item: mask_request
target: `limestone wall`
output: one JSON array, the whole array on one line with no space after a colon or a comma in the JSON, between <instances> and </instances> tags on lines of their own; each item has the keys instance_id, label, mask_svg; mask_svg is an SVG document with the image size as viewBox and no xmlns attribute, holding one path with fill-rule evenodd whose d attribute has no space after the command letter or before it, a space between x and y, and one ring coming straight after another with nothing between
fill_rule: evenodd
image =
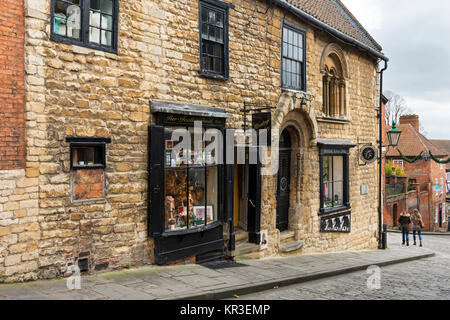
<instances>
[{"instance_id":1,"label":"limestone wall","mask_svg":"<svg viewBox=\"0 0 450 320\"><path fill-rule=\"evenodd\" d=\"M307 25L265 1L231 0L236 9L230 9L229 45L230 59L230 79L226 82L199 77L198 1L194 0L120 0L118 55L50 41L50 0L25 0L26 58L26 140L27 147L26 168L4 188L24 195L15 202L8 198L7 203L14 208L3 208L0 218L1 257L0 262L0 281L12 281L40 278L52 278L63 272L68 263L81 256L88 257L91 270L97 270L151 262L153 243L147 236L147 127L152 121L149 104L150 100L190 103L224 108L235 116L227 122L229 127L239 127L243 121L239 110L245 101L267 105L279 105L283 99L294 99L295 94L281 94L280 81L281 26L283 17L307 30L307 90L313 97L306 107L316 119L317 138L357 141L376 144L376 111L378 95L375 62L360 50L341 44L348 64L347 100L349 121L345 123L320 122L321 113L322 78L319 67L321 55L326 45L337 40ZM351 151L350 167L352 214L352 234L319 234L319 177L318 148L308 144L307 156L302 158L301 203L297 224L292 225L299 239L305 240L304 252L316 252L375 248L377 224L376 164L359 167L356 148ZM71 203L69 143L64 141L68 136L112 138L106 149L105 200ZM272 238L266 255L277 253L276 231L273 225L275 205L271 197L263 203L262 229L269 229ZM264 189L273 195L275 183L272 176L264 179ZM369 184L370 192L368 196L359 196L361 183ZM11 215L17 215L13 224L7 225Z\"/></svg>"}]
</instances>

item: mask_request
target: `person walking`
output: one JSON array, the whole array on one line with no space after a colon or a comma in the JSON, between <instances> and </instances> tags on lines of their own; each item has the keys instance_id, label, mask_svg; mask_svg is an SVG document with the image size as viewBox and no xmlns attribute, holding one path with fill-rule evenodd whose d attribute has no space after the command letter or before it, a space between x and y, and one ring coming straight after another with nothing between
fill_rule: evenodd
<instances>
[{"instance_id":1,"label":"person walking","mask_svg":"<svg viewBox=\"0 0 450 320\"><path fill-rule=\"evenodd\" d=\"M398 222L400 223L402 231L402 245L405 245L405 241L407 246L409 246L409 234L410 230L411 218L410 214L405 211L402 211L402 212L400 215Z\"/></svg>"},{"instance_id":2,"label":"person walking","mask_svg":"<svg viewBox=\"0 0 450 320\"><path fill-rule=\"evenodd\" d=\"M417 232L420 243L420 247L422 247L423 246L422 241L422 228L424 227L424 223L423 222L422 217L418 209L415 209L413 214L412 217L413 235L414 245L416 245L416 234Z\"/></svg>"}]
</instances>

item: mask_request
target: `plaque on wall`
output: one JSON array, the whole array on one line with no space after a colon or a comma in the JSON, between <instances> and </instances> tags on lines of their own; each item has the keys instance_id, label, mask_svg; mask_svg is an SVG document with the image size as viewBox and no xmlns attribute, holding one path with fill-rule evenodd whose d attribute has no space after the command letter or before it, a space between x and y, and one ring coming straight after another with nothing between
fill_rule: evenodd
<instances>
[{"instance_id":1,"label":"plaque on wall","mask_svg":"<svg viewBox=\"0 0 450 320\"><path fill-rule=\"evenodd\" d=\"M324 232L324 233L328 232L345 233L350 233L351 229L351 212L347 212L343 213L329 216L321 217L320 232Z\"/></svg>"}]
</instances>

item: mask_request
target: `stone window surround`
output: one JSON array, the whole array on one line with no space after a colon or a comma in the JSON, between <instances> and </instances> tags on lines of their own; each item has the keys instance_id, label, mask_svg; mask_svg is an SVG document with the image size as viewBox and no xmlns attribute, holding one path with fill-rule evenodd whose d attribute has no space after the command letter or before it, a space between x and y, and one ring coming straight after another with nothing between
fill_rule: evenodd
<instances>
[{"instance_id":1,"label":"stone window surround","mask_svg":"<svg viewBox=\"0 0 450 320\"><path fill-rule=\"evenodd\" d=\"M81 20L80 39L72 38L60 35L54 33L54 11L55 5L57 0L51 0L50 17L50 40L52 41L94 49L116 54L118 53L118 35L119 1L121 0L113 0L114 4L113 3L112 42L112 46L108 46L89 42L89 39L87 33L89 29L89 10L90 0L80 0L81 16Z\"/></svg>"}]
</instances>

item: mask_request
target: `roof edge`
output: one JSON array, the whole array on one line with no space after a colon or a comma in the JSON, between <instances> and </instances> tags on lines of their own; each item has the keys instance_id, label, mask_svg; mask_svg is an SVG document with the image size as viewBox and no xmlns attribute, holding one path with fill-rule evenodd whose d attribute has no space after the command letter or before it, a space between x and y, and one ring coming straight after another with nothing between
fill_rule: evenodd
<instances>
[{"instance_id":1,"label":"roof edge","mask_svg":"<svg viewBox=\"0 0 450 320\"><path fill-rule=\"evenodd\" d=\"M290 12L306 20L306 21L320 29L324 29L339 39L345 42L345 41L350 42L357 47L361 49L378 58L387 62L389 60L383 53L376 50L353 38L321 21L316 18L284 0L272 0L273 2L286 9Z\"/></svg>"}]
</instances>

